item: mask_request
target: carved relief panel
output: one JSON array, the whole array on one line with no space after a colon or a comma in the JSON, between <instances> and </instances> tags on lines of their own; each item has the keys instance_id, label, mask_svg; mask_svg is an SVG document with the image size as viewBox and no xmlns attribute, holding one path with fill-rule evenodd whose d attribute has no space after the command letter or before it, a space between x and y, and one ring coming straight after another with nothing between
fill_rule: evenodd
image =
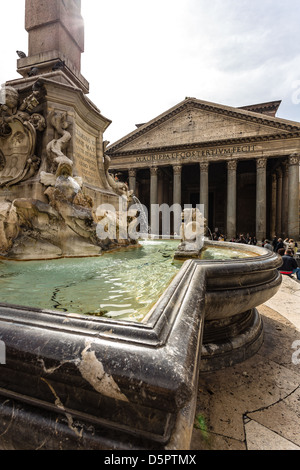
<instances>
[{"instance_id":1,"label":"carved relief panel","mask_svg":"<svg viewBox=\"0 0 300 470\"><path fill-rule=\"evenodd\" d=\"M19 106L19 98L18 91L11 87L6 87L5 91L6 97L5 104L0 105L0 187L14 185L35 175L40 165L40 157L35 154L37 131L43 131L45 127L45 122L43 116L37 113L30 113L38 104L37 95L35 92L28 96Z\"/></svg>"}]
</instances>

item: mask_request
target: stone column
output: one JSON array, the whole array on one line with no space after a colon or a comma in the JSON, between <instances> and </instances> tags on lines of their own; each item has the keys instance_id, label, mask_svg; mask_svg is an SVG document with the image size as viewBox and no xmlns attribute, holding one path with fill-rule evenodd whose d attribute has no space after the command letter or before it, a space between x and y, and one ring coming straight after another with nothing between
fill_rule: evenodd
<instances>
[{"instance_id":1,"label":"stone column","mask_svg":"<svg viewBox=\"0 0 300 470\"><path fill-rule=\"evenodd\" d=\"M276 204L277 208L276 221L276 233L278 237L282 237L282 172L281 168L276 169L277 177L277 197Z\"/></svg>"},{"instance_id":2,"label":"stone column","mask_svg":"<svg viewBox=\"0 0 300 470\"><path fill-rule=\"evenodd\" d=\"M158 168L156 167L151 167L150 170L150 218L151 234L154 235L158 235L159 233L159 224L157 208L158 202Z\"/></svg>"},{"instance_id":3,"label":"stone column","mask_svg":"<svg viewBox=\"0 0 300 470\"><path fill-rule=\"evenodd\" d=\"M277 234L276 233L276 205L277 185L277 177L275 173L273 173L272 176L272 180L271 199L271 213L270 230L270 234L273 239Z\"/></svg>"},{"instance_id":4,"label":"stone column","mask_svg":"<svg viewBox=\"0 0 300 470\"><path fill-rule=\"evenodd\" d=\"M174 228L173 226L174 235L180 233L181 219L181 182L182 166L180 165L177 165L173 166L173 204L175 209L176 205L180 205L180 209L177 210L179 211L174 210Z\"/></svg>"},{"instance_id":5,"label":"stone column","mask_svg":"<svg viewBox=\"0 0 300 470\"><path fill-rule=\"evenodd\" d=\"M136 170L134 169L129 169L129 190L133 190L133 194L135 195L136 191Z\"/></svg>"},{"instance_id":6,"label":"stone column","mask_svg":"<svg viewBox=\"0 0 300 470\"><path fill-rule=\"evenodd\" d=\"M207 221L207 225L209 223L208 219L209 213L209 163L207 162L201 162L200 165L200 204L204 204L204 217Z\"/></svg>"},{"instance_id":7,"label":"stone column","mask_svg":"<svg viewBox=\"0 0 300 470\"><path fill-rule=\"evenodd\" d=\"M164 193L164 177L163 173L159 168L158 175L158 204L160 205L164 203L165 202L163 197Z\"/></svg>"},{"instance_id":8,"label":"stone column","mask_svg":"<svg viewBox=\"0 0 300 470\"><path fill-rule=\"evenodd\" d=\"M166 174L164 174L163 177L163 202L167 204L169 204L170 200L169 199L169 193L170 185L169 176Z\"/></svg>"},{"instance_id":9,"label":"stone column","mask_svg":"<svg viewBox=\"0 0 300 470\"><path fill-rule=\"evenodd\" d=\"M257 170L256 177L256 237L258 241L263 241L266 237L266 174L267 158L261 158L256 161Z\"/></svg>"},{"instance_id":10,"label":"stone column","mask_svg":"<svg viewBox=\"0 0 300 470\"><path fill-rule=\"evenodd\" d=\"M288 228L288 237L295 240L299 240L299 154L294 154L289 157L289 170L288 193Z\"/></svg>"},{"instance_id":11,"label":"stone column","mask_svg":"<svg viewBox=\"0 0 300 470\"><path fill-rule=\"evenodd\" d=\"M281 214L282 226L282 234L284 238L288 237L288 169L289 171L288 163L289 162L285 161L282 166L282 172L283 176L282 181L282 210Z\"/></svg>"},{"instance_id":12,"label":"stone column","mask_svg":"<svg viewBox=\"0 0 300 470\"><path fill-rule=\"evenodd\" d=\"M236 178L237 164L237 160L231 160L227 162L227 176L228 174L227 181L227 239L231 238L236 237Z\"/></svg>"},{"instance_id":13,"label":"stone column","mask_svg":"<svg viewBox=\"0 0 300 470\"><path fill-rule=\"evenodd\" d=\"M182 166L180 165L176 165L174 166L173 167L173 204L181 204L181 182Z\"/></svg>"}]
</instances>

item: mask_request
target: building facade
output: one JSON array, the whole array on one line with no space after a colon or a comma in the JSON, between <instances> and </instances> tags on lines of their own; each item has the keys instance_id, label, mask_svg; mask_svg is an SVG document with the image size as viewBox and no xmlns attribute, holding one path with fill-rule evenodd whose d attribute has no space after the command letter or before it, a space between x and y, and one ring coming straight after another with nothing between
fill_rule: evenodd
<instances>
[{"instance_id":1,"label":"building facade","mask_svg":"<svg viewBox=\"0 0 300 470\"><path fill-rule=\"evenodd\" d=\"M127 181L130 188L141 202L150 209L152 204L181 204L181 206L203 204L208 227L213 231L216 226L229 240L241 233L248 233L260 240L276 235L299 240L299 167L300 145L300 123L275 117L281 101L236 108L207 102L192 98L186 99L147 123L138 125L134 131L108 147L106 153L111 157L111 167L116 176L122 181Z\"/></svg>"}]
</instances>

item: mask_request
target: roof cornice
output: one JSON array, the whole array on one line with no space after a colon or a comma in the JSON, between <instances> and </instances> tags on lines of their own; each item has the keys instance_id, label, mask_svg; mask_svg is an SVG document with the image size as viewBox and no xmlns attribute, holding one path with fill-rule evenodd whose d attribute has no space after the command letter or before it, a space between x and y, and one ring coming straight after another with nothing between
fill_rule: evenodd
<instances>
[{"instance_id":1,"label":"roof cornice","mask_svg":"<svg viewBox=\"0 0 300 470\"><path fill-rule=\"evenodd\" d=\"M243 138L227 139L219 140L202 142L194 143L189 143L178 145L172 146L156 147L141 149L123 151L121 150L108 149L106 153L109 155L113 155L114 158L119 157L131 155L137 155L158 153L185 150L190 150L200 148L198 147L205 148L220 146L233 145L237 146L247 144L252 144L277 140L289 139L298 138L300 137L300 126L297 131L274 134L269 134L261 136L241 137Z\"/></svg>"}]
</instances>

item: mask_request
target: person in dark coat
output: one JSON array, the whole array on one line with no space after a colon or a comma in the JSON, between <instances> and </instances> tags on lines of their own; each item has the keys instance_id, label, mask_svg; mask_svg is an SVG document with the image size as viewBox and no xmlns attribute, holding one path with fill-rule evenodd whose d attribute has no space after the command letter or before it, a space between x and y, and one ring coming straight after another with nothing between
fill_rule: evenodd
<instances>
[{"instance_id":1,"label":"person in dark coat","mask_svg":"<svg viewBox=\"0 0 300 470\"><path fill-rule=\"evenodd\" d=\"M272 239L273 250L275 251L276 246L278 242L278 240L277 236L274 236L273 241Z\"/></svg>"},{"instance_id":2,"label":"person in dark coat","mask_svg":"<svg viewBox=\"0 0 300 470\"><path fill-rule=\"evenodd\" d=\"M287 249L282 257L283 264L282 265L279 269L280 273L283 274L289 275L296 274L298 280L300 280L300 268L299 268L295 259L292 254L292 250L291 249Z\"/></svg>"},{"instance_id":3,"label":"person in dark coat","mask_svg":"<svg viewBox=\"0 0 300 470\"><path fill-rule=\"evenodd\" d=\"M281 248L285 248L284 245L282 238L278 238L278 242L277 243L274 251L277 252L278 252L278 249Z\"/></svg>"}]
</instances>

